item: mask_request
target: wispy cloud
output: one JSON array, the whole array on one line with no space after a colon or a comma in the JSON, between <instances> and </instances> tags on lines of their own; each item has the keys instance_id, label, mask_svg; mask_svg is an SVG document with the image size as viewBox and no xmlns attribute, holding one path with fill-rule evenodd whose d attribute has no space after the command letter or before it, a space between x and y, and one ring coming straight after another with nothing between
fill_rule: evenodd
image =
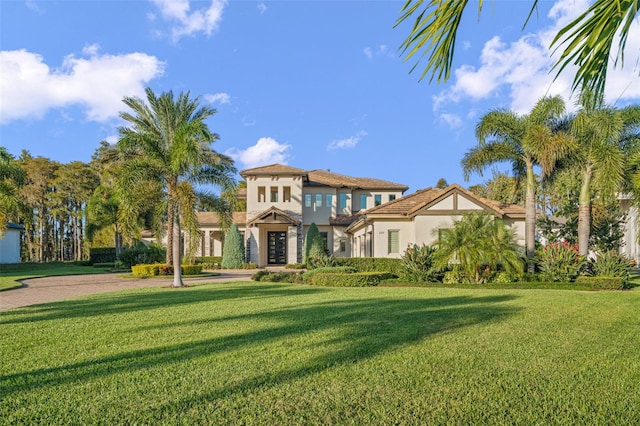
<instances>
[{"instance_id":1,"label":"wispy cloud","mask_svg":"<svg viewBox=\"0 0 640 426\"><path fill-rule=\"evenodd\" d=\"M460 128L463 124L463 120L458 115L450 113L442 113L438 115L438 118L441 123L442 122L448 126L449 128L454 129Z\"/></svg>"},{"instance_id":2,"label":"wispy cloud","mask_svg":"<svg viewBox=\"0 0 640 426\"><path fill-rule=\"evenodd\" d=\"M204 98L207 102L212 103L217 103L221 104L221 105L230 103L231 99L230 97L231 96L226 93L217 93L213 94L208 94L204 96Z\"/></svg>"},{"instance_id":3,"label":"wispy cloud","mask_svg":"<svg viewBox=\"0 0 640 426\"><path fill-rule=\"evenodd\" d=\"M276 163L286 164L288 160L289 156L290 145L278 143L275 139L268 137L263 137L258 140L256 144L246 149L242 150L235 148L226 151L225 154L237 161L243 164L245 168L251 168Z\"/></svg>"},{"instance_id":4,"label":"wispy cloud","mask_svg":"<svg viewBox=\"0 0 640 426\"><path fill-rule=\"evenodd\" d=\"M211 0L209 7L192 8L192 3L188 0L151 0L158 8L163 18L172 25L171 30L171 35L174 42L177 42L182 36L192 36L198 33L203 33L208 36L218 29L222 18L222 14L227 2L226 0ZM193 5L201 5L202 3L193 1Z\"/></svg>"},{"instance_id":5,"label":"wispy cloud","mask_svg":"<svg viewBox=\"0 0 640 426\"><path fill-rule=\"evenodd\" d=\"M122 100L124 96L144 96L144 88L148 82L162 75L165 64L157 58L143 53L134 53L115 55L101 55L97 45L87 45L83 51L83 58L72 55L65 57L61 67L53 68L46 64L42 56L26 50L0 51L0 91L2 95L0 106L0 122L4 123L18 119L38 119L51 109L79 106L84 109L88 120L102 122L115 118L124 107Z\"/></svg>"},{"instance_id":6,"label":"wispy cloud","mask_svg":"<svg viewBox=\"0 0 640 426\"><path fill-rule=\"evenodd\" d=\"M366 47L363 50L364 55L370 60L376 57L394 57L387 45L381 44L380 45L371 47L372 46Z\"/></svg>"},{"instance_id":7,"label":"wispy cloud","mask_svg":"<svg viewBox=\"0 0 640 426\"><path fill-rule=\"evenodd\" d=\"M350 149L355 147L359 143L361 139L368 135L366 131L360 131L354 136L348 138L336 140L333 141L328 145L327 150L346 149Z\"/></svg>"},{"instance_id":8,"label":"wispy cloud","mask_svg":"<svg viewBox=\"0 0 640 426\"><path fill-rule=\"evenodd\" d=\"M268 9L267 5L263 2L261 2L257 4L257 8L259 12L260 15L263 15Z\"/></svg>"}]
</instances>

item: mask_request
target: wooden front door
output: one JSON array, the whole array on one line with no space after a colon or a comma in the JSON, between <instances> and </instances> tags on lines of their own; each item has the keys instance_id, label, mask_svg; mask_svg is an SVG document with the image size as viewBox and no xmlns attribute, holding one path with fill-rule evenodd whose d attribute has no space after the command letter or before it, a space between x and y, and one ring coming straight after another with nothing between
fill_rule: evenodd
<instances>
[{"instance_id":1,"label":"wooden front door","mask_svg":"<svg viewBox=\"0 0 640 426\"><path fill-rule=\"evenodd\" d=\"M286 253L287 239L287 235L286 231L267 231L268 247L268 259L267 263L271 265L277 265L286 264L286 260L287 258Z\"/></svg>"}]
</instances>

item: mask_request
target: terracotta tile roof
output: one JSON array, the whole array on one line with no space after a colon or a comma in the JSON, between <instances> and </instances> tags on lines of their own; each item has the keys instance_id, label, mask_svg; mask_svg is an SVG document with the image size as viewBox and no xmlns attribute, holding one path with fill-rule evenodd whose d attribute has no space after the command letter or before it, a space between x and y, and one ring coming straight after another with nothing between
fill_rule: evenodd
<instances>
[{"instance_id":1,"label":"terracotta tile roof","mask_svg":"<svg viewBox=\"0 0 640 426\"><path fill-rule=\"evenodd\" d=\"M201 225L219 225L219 219L218 215L214 212L197 212L198 223ZM233 212L233 223L240 225L244 225L246 222L246 212Z\"/></svg>"},{"instance_id":2,"label":"terracotta tile roof","mask_svg":"<svg viewBox=\"0 0 640 426\"><path fill-rule=\"evenodd\" d=\"M317 185L336 187L346 187L360 189L389 189L394 190L405 191L409 188L405 185L395 183L378 179L368 178L362 178L352 177L325 170L313 170L308 172L308 184L312 186Z\"/></svg>"},{"instance_id":3,"label":"terracotta tile roof","mask_svg":"<svg viewBox=\"0 0 640 426\"><path fill-rule=\"evenodd\" d=\"M329 219L329 225L334 226L349 226L359 218L362 217L360 213L356 213L358 214L348 215L334 216Z\"/></svg>"},{"instance_id":4,"label":"terracotta tile roof","mask_svg":"<svg viewBox=\"0 0 640 426\"><path fill-rule=\"evenodd\" d=\"M501 202L480 197L457 184L453 184L443 189L429 188L419 190L414 193L376 207L366 210L363 214L411 216L416 213L422 208L453 191L457 191L478 202L492 209L502 216L517 218L524 217L525 211L524 207L518 205L501 203Z\"/></svg>"},{"instance_id":5,"label":"terracotta tile roof","mask_svg":"<svg viewBox=\"0 0 640 426\"><path fill-rule=\"evenodd\" d=\"M271 165L264 166L248 169L243 170L239 173L242 177L254 175L262 175L283 174L306 175L307 171L300 169L281 164L273 164Z\"/></svg>"}]
</instances>

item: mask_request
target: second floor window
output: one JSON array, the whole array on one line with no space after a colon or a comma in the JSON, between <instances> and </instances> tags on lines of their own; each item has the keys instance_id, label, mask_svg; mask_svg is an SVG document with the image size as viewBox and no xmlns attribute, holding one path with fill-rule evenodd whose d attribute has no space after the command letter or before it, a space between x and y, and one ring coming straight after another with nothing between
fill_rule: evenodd
<instances>
[{"instance_id":1,"label":"second floor window","mask_svg":"<svg viewBox=\"0 0 640 426\"><path fill-rule=\"evenodd\" d=\"M270 201L273 202L278 202L278 187L271 187L270 190Z\"/></svg>"},{"instance_id":2,"label":"second floor window","mask_svg":"<svg viewBox=\"0 0 640 426\"><path fill-rule=\"evenodd\" d=\"M365 194L361 194L360 197L360 209L363 210L367 208L367 195Z\"/></svg>"},{"instance_id":3,"label":"second floor window","mask_svg":"<svg viewBox=\"0 0 640 426\"><path fill-rule=\"evenodd\" d=\"M375 194L374 197L374 206L378 206L382 204L382 195L380 194Z\"/></svg>"},{"instance_id":4,"label":"second floor window","mask_svg":"<svg viewBox=\"0 0 640 426\"><path fill-rule=\"evenodd\" d=\"M396 199L396 195L394 194L389 194L389 201L394 201Z\"/></svg>"},{"instance_id":5,"label":"second floor window","mask_svg":"<svg viewBox=\"0 0 640 426\"><path fill-rule=\"evenodd\" d=\"M322 194L316 194L315 197L315 201L316 207L322 207Z\"/></svg>"},{"instance_id":6,"label":"second floor window","mask_svg":"<svg viewBox=\"0 0 640 426\"><path fill-rule=\"evenodd\" d=\"M311 194L305 194L305 207L311 207L312 203L312 199Z\"/></svg>"},{"instance_id":7,"label":"second floor window","mask_svg":"<svg viewBox=\"0 0 640 426\"><path fill-rule=\"evenodd\" d=\"M331 207L333 204L332 198L332 194L326 194L326 205L327 207Z\"/></svg>"},{"instance_id":8,"label":"second floor window","mask_svg":"<svg viewBox=\"0 0 640 426\"><path fill-rule=\"evenodd\" d=\"M291 187L287 186L286 186L284 187L283 188L283 202L290 202L291 200Z\"/></svg>"},{"instance_id":9,"label":"second floor window","mask_svg":"<svg viewBox=\"0 0 640 426\"><path fill-rule=\"evenodd\" d=\"M347 203L348 197L346 193L341 193L339 196L339 208L342 209L346 209L347 207Z\"/></svg>"}]
</instances>

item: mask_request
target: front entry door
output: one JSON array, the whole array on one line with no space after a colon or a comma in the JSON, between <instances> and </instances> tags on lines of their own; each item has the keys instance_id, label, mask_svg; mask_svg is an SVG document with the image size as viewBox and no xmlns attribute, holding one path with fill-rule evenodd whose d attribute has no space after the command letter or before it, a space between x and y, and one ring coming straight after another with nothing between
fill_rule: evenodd
<instances>
[{"instance_id":1,"label":"front entry door","mask_svg":"<svg viewBox=\"0 0 640 426\"><path fill-rule=\"evenodd\" d=\"M268 246L268 264L273 265L277 265L286 264L286 231L271 231L267 232Z\"/></svg>"}]
</instances>

